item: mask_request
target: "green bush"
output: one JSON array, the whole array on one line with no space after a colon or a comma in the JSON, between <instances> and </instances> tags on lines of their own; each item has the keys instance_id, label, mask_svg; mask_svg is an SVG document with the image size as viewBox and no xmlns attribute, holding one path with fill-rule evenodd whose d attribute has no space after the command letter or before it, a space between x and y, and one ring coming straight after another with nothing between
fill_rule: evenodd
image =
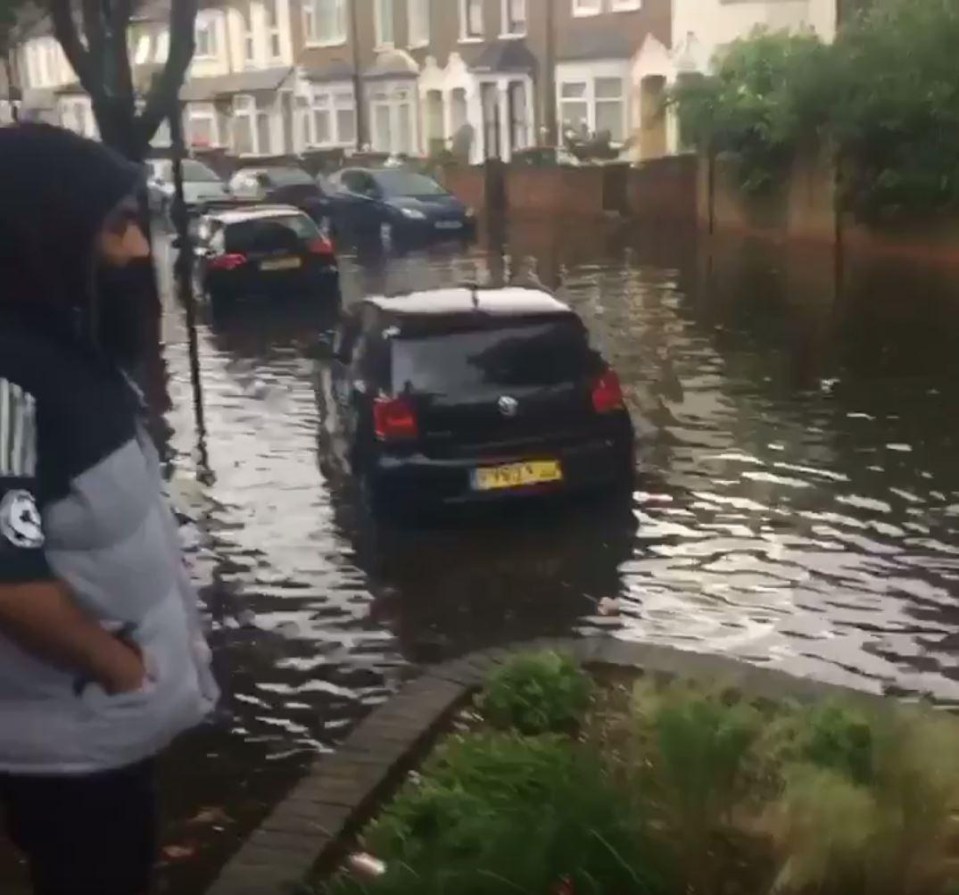
<instances>
[{"instance_id":1,"label":"green bush","mask_svg":"<svg viewBox=\"0 0 959 895\"><path fill-rule=\"evenodd\" d=\"M754 194L771 189L787 173L798 151L824 150L838 154L842 204L864 221L891 222L921 216L935 216L959 210L959 80L955 73L955 48L959 43L959 0L873 0L863 13L847 24L830 47L813 37L760 32L731 44L715 62L715 72L708 78L682 81L670 98L677 107L682 135L699 149L728 157L744 192Z\"/></svg>"},{"instance_id":2,"label":"green bush","mask_svg":"<svg viewBox=\"0 0 959 895\"><path fill-rule=\"evenodd\" d=\"M959 804L959 732L954 718L928 710L901 707L891 711L867 713L858 709L835 706L812 710L798 720L797 735L799 762L784 769L784 793L773 809L775 838L782 865L775 891L802 892L813 890L828 895L946 895L959 886L956 845L959 832L956 815Z\"/></svg>"},{"instance_id":3,"label":"green bush","mask_svg":"<svg viewBox=\"0 0 959 895\"><path fill-rule=\"evenodd\" d=\"M786 177L799 146L813 142L828 119L830 90L834 90L832 52L815 37L756 31L750 38L734 41L724 53L713 77L681 80L669 101L678 107L679 124L684 140L703 150L718 153L731 162L741 190L752 195L770 191Z\"/></svg>"},{"instance_id":4,"label":"green bush","mask_svg":"<svg viewBox=\"0 0 959 895\"><path fill-rule=\"evenodd\" d=\"M491 725L503 729L511 728L528 735L568 731L580 721L588 706L592 687L590 679L572 658L549 651L519 655L505 663L491 675L480 698L480 707L486 719Z\"/></svg>"},{"instance_id":5,"label":"green bush","mask_svg":"<svg viewBox=\"0 0 959 895\"><path fill-rule=\"evenodd\" d=\"M665 895L676 891L666 884L663 854L649 839L635 802L609 782L599 759L563 737L522 738L512 734L489 733L451 740L426 767L421 781L407 785L368 834L369 847L388 864L387 874L367 889L376 893L487 895L494 893L551 893L561 880L568 877L578 895ZM344 881L336 891L357 891Z\"/></svg>"}]
</instances>

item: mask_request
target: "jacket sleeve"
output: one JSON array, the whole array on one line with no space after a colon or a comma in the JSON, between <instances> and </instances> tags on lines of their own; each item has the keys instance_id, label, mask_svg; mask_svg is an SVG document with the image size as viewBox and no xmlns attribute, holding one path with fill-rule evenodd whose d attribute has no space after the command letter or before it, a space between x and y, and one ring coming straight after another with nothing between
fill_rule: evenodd
<instances>
[{"instance_id":1,"label":"jacket sleeve","mask_svg":"<svg viewBox=\"0 0 959 895\"><path fill-rule=\"evenodd\" d=\"M38 503L37 458L37 407L35 398L17 383L0 377L0 585L50 580L53 576L47 563L44 549L45 539Z\"/></svg>"}]
</instances>

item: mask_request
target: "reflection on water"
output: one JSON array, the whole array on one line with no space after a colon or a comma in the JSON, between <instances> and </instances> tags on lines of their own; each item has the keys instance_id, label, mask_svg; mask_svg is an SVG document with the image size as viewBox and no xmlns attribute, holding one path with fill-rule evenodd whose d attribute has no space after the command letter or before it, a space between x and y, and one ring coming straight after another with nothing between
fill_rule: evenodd
<instances>
[{"instance_id":1,"label":"reflection on water","mask_svg":"<svg viewBox=\"0 0 959 895\"><path fill-rule=\"evenodd\" d=\"M831 258L780 255L751 245L705 248L686 234L520 227L505 237L502 252L441 250L398 258L345 259L346 301L372 291L389 292L533 272L577 307L622 377L640 432L642 473L632 514L623 519L599 507L551 508L422 531L377 530L364 523L347 483L328 480L315 393L315 342L323 320L280 307L202 323L200 335L208 433L209 485L195 486L197 456L183 324L178 310L168 315L169 465L184 518L191 563L213 621L216 659L226 695L221 714L210 727L180 744L168 763L169 842L196 844L199 858L173 863L165 881L168 892L194 893L247 827L319 751L332 749L357 719L424 663L492 644L541 635L614 629L620 636L719 652L836 682L954 700L959 615L951 595L959 568L959 465L955 462L959 425L959 315L956 280L898 268L847 266L843 288L836 289ZM188 825L202 807L223 806L229 818ZM618 597L622 615L612 621L596 612L603 597Z\"/></svg>"}]
</instances>

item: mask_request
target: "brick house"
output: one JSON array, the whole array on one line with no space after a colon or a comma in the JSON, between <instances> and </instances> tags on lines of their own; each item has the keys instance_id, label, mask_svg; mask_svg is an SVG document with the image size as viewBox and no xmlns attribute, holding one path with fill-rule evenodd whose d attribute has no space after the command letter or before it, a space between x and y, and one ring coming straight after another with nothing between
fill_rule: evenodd
<instances>
[{"instance_id":1,"label":"brick house","mask_svg":"<svg viewBox=\"0 0 959 895\"><path fill-rule=\"evenodd\" d=\"M301 16L293 15L297 60L296 95L302 117L297 129L303 146L349 146L355 144L357 120L353 85L358 65L362 89L365 139L376 150L419 154L456 143L474 163L494 154L509 160L513 151L540 143L547 133L550 107L573 128L608 129L615 140L625 141L635 125L629 63L649 33L668 44L670 32L670 0L356 0L354 7L345 0L293 0L301 5Z\"/></svg>"}]
</instances>

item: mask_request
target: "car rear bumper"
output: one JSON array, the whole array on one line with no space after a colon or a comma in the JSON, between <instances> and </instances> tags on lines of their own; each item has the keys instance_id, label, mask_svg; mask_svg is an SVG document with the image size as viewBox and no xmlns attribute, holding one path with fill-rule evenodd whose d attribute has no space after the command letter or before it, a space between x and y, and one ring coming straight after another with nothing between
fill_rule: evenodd
<instances>
[{"instance_id":1,"label":"car rear bumper","mask_svg":"<svg viewBox=\"0 0 959 895\"><path fill-rule=\"evenodd\" d=\"M378 458L370 472L376 497L386 503L401 506L411 503L481 503L507 499L606 490L617 487L630 488L635 474L633 440L624 436L599 437L557 448L548 446L518 455L485 456L466 459L436 459L417 454L402 457L385 455ZM477 469L541 460L558 460L562 473L562 481L483 491L474 488L473 473Z\"/></svg>"},{"instance_id":2,"label":"car rear bumper","mask_svg":"<svg viewBox=\"0 0 959 895\"><path fill-rule=\"evenodd\" d=\"M252 297L257 296L303 298L337 299L339 295L339 271L336 265L328 265L291 275L273 276L256 272L236 271L209 271L206 280L206 286L210 293L220 297Z\"/></svg>"}]
</instances>

